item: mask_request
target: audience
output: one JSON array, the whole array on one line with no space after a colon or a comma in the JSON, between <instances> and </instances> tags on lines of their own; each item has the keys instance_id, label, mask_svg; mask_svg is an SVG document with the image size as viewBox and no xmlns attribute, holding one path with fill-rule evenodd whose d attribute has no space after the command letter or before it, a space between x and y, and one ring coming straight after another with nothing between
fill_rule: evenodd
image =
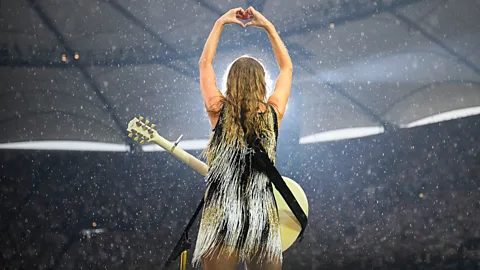
<instances>
[{"instance_id":1,"label":"audience","mask_svg":"<svg viewBox=\"0 0 480 270\"><path fill-rule=\"evenodd\" d=\"M307 194L310 203L309 224L304 239L284 253L284 269L437 269L441 268L478 269L480 258L480 186L478 180L480 169L478 154L480 139L476 126L477 117L389 133L377 136L331 143L301 145L295 160L296 171L278 170L299 182ZM0 160L1 269L161 269L201 198L205 185L201 176L165 152L128 154L121 153L45 152L5 151ZM193 245L198 227L198 221L190 233ZM178 260L169 268L178 269Z\"/></svg>"}]
</instances>

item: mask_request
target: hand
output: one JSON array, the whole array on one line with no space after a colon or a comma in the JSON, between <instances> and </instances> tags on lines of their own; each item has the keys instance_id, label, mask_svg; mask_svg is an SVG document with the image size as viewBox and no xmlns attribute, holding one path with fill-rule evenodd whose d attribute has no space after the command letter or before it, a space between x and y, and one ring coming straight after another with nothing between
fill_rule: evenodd
<instances>
[{"instance_id":1,"label":"hand","mask_svg":"<svg viewBox=\"0 0 480 270\"><path fill-rule=\"evenodd\" d=\"M234 23L239 25L245 28L246 27L242 21L240 19L244 20L248 19L248 18L245 12L242 8L235 8L228 11L222 16L218 20L224 24L230 24Z\"/></svg>"},{"instance_id":2,"label":"hand","mask_svg":"<svg viewBox=\"0 0 480 270\"><path fill-rule=\"evenodd\" d=\"M265 28L272 23L266 19L260 12L256 11L253 7L249 7L246 11L245 13L246 13L248 19L252 18L252 21L248 22L245 26L245 27L254 26Z\"/></svg>"}]
</instances>

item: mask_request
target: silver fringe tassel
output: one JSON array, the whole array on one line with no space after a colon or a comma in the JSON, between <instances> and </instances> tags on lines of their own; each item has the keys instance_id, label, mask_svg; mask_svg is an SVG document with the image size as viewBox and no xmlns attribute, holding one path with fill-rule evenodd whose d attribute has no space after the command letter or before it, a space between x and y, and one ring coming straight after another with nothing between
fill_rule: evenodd
<instances>
[{"instance_id":1,"label":"silver fringe tassel","mask_svg":"<svg viewBox=\"0 0 480 270\"><path fill-rule=\"evenodd\" d=\"M215 191L208 190L207 194L211 192L210 197L206 195L204 207L192 263L197 267L203 257L210 257L214 254L229 255L237 255L240 262L249 262L254 260L259 263L265 262L282 263L282 249L278 213L273 193L269 187L270 181L266 175L246 167L247 159L251 150L244 144L235 141L229 145L223 144L211 144L209 149L215 156L206 179L210 188L213 182L215 186ZM265 147L274 161L275 155L273 145L276 145L274 134L272 143L272 136L265 137ZM250 174L246 184L246 188L242 189L242 176L245 169L249 169ZM247 223L249 228L244 228ZM265 236L265 230L268 232Z\"/></svg>"}]
</instances>

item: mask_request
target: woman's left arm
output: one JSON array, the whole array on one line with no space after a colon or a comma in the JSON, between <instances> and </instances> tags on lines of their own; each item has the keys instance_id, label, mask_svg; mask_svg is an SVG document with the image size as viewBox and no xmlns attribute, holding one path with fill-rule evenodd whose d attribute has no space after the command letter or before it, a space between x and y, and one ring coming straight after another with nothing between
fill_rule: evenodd
<instances>
[{"instance_id":1,"label":"woman's left arm","mask_svg":"<svg viewBox=\"0 0 480 270\"><path fill-rule=\"evenodd\" d=\"M207 40L200 58L198 64L200 76L200 86L201 92L207 111L215 110L215 107L218 102L223 96L216 84L216 78L213 67L213 62L221 33L225 24L235 23L245 27L243 23L238 18L244 18L244 10L241 8L236 8L230 10L217 20Z\"/></svg>"}]
</instances>

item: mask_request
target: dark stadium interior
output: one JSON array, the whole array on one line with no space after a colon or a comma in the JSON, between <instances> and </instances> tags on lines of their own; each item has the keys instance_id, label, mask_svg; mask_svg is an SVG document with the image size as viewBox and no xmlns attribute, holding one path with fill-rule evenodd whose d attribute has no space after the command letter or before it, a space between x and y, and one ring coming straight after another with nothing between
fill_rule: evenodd
<instances>
[{"instance_id":1,"label":"dark stadium interior","mask_svg":"<svg viewBox=\"0 0 480 270\"><path fill-rule=\"evenodd\" d=\"M273 22L291 55L294 67L294 78L289 106L280 130L276 165L281 174L294 179L305 191L309 204L309 224L303 240L284 252L283 269L480 269L480 0L304 0L294 1L252 0L246 1L214 0L0 0L0 269L161 269L205 191L204 178L168 153L150 145L141 145L128 137L127 124L133 117L143 115L155 123L160 134L172 142L183 135L179 146L195 156L199 155L209 136L210 128L199 89L197 62L214 21L230 8L254 6ZM271 89L278 71L267 35L260 30L226 26L222 35L214 65L220 86L224 70L233 59L247 53L261 60L271 77L267 83ZM199 220L189 236L195 240ZM177 260L167 269L179 269Z\"/></svg>"},{"instance_id":2,"label":"dark stadium interior","mask_svg":"<svg viewBox=\"0 0 480 270\"><path fill-rule=\"evenodd\" d=\"M310 222L304 240L285 252L285 269L460 269L478 269L478 251L480 247L479 188L480 160L478 154L480 142L479 117L470 118L355 140L303 147L297 151L304 157L289 169L281 170L282 174L294 177L305 188L310 204ZM200 198L204 187L203 179L166 153L139 153L133 154L46 152L12 151L4 154L1 163L2 186L1 209L3 231L0 246L3 252L1 265L9 264L12 269L154 269L163 264ZM87 236L83 230L105 228L106 232ZM288 157L279 156L279 162L284 163Z\"/></svg>"}]
</instances>

